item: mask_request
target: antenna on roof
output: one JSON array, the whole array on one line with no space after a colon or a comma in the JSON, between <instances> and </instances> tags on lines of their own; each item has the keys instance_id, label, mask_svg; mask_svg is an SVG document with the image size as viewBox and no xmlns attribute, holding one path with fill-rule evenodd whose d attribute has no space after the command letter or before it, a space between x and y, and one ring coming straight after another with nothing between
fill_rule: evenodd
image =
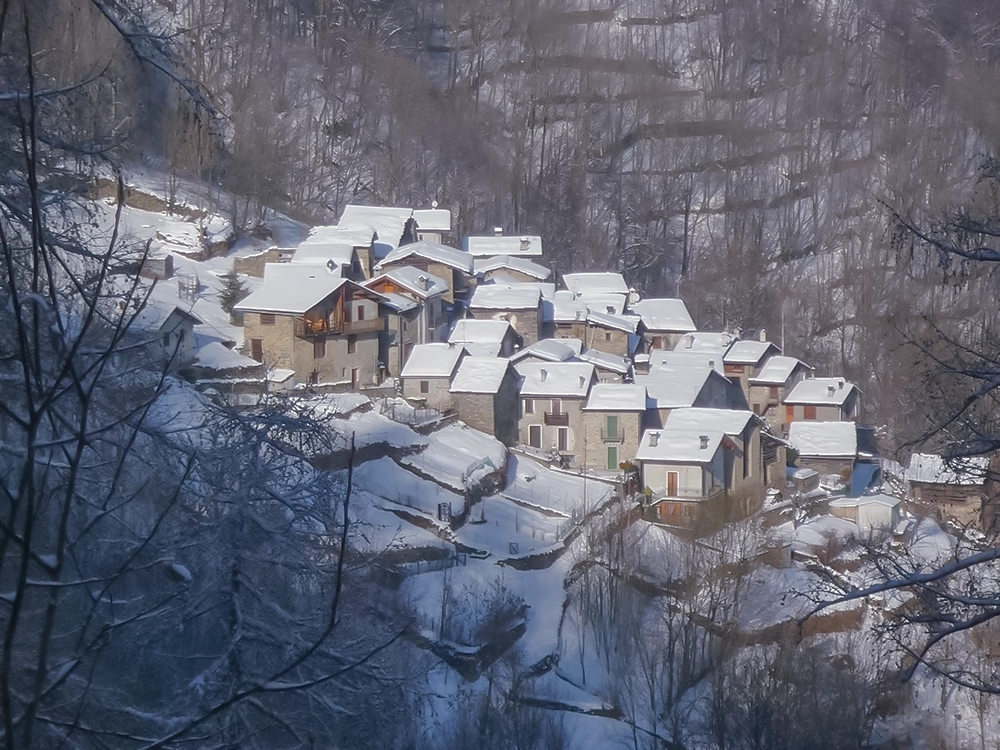
<instances>
[{"instance_id":1,"label":"antenna on roof","mask_svg":"<svg viewBox=\"0 0 1000 750\"><path fill-rule=\"evenodd\" d=\"M439 205L437 201L436 200L432 200L431 205L432 209L436 209L438 206Z\"/></svg>"}]
</instances>

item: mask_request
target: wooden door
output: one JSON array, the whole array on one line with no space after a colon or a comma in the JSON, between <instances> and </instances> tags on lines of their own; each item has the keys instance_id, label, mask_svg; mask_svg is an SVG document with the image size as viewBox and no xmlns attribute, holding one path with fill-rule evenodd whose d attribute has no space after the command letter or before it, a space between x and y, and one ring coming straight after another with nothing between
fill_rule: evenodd
<instances>
[{"instance_id":1,"label":"wooden door","mask_svg":"<svg viewBox=\"0 0 1000 750\"><path fill-rule=\"evenodd\" d=\"M251 339L251 358L258 362L263 362L262 339Z\"/></svg>"},{"instance_id":2,"label":"wooden door","mask_svg":"<svg viewBox=\"0 0 1000 750\"><path fill-rule=\"evenodd\" d=\"M677 495L679 480L679 472L667 472L667 494L672 497Z\"/></svg>"}]
</instances>

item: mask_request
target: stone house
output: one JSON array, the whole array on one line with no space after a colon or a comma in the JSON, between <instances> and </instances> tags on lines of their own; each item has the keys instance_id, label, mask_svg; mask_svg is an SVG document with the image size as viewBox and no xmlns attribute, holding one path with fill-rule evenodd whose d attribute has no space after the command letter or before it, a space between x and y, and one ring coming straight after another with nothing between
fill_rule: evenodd
<instances>
[{"instance_id":1,"label":"stone house","mask_svg":"<svg viewBox=\"0 0 1000 750\"><path fill-rule=\"evenodd\" d=\"M383 293L384 300L379 308L380 314L385 320L385 328L379 334L379 361L385 376L396 377L401 373L414 346L420 343L425 343L421 339L426 337L424 326L425 317L422 303L400 293Z\"/></svg>"},{"instance_id":2,"label":"stone house","mask_svg":"<svg viewBox=\"0 0 1000 750\"><path fill-rule=\"evenodd\" d=\"M551 330L546 331L546 337L559 338L573 338L583 340L586 335L587 326L586 321L588 310L586 303L573 297L571 292L564 290L559 290L554 293L551 303L551 312L549 316L548 326Z\"/></svg>"},{"instance_id":3,"label":"stone house","mask_svg":"<svg viewBox=\"0 0 1000 750\"><path fill-rule=\"evenodd\" d=\"M911 457L904 475L908 483L910 500L932 510L940 517L945 515L954 517L964 523L977 522L987 498L987 483L990 461L989 457L971 457L948 460L939 455L915 453Z\"/></svg>"},{"instance_id":4,"label":"stone house","mask_svg":"<svg viewBox=\"0 0 1000 750\"><path fill-rule=\"evenodd\" d=\"M600 310L604 309L596 306L598 300L602 300L609 297L616 298L611 303L616 313L620 315L630 293L629 288L621 274L614 272L581 272L562 275L562 281L566 289L573 295L574 299L583 299L590 307Z\"/></svg>"},{"instance_id":5,"label":"stone house","mask_svg":"<svg viewBox=\"0 0 1000 750\"><path fill-rule=\"evenodd\" d=\"M679 299L663 298L649 298L631 304L629 310L640 317L644 347L647 352L658 349L675 349L684 334L696 331L696 327L683 301Z\"/></svg>"},{"instance_id":6,"label":"stone house","mask_svg":"<svg viewBox=\"0 0 1000 750\"><path fill-rule=\"evenodd\" d=\"M448 292L447 280L411 266L403 266L387 270L365 283L365 286L382 294L398 294L411 298L421 304L418 331L418 343L430 343L444 341L449 320L445 298Z\"/></svg>"},{"instance_id":7,"label":"stone house","mask_svg":"<svg viewBox=\"0 0 1000 750\"><path fill-rule=\"evenodd\" d=\"M785 414L784 418L786 425L796 421L819 421L823 422L854 421L858 420L860 409L860 391L852 384L841 378L814 378L800 381L784 398Z\"/></svg>"},{"instance_id":8,"label":"stone house","mask_svg":"<svg viewBox=\"0 0 1000 750\"><path fill-rule=\"evenodd\" d=\"M586 449L581 463L588 469L620 473L619 464L634 459L642 434L644 413L646 408L646 389L640 385L616 383L596 383L592 388L583 410Z\"/></svg>"},{"instance_id":9,"label":"stone house","mask_svg":"<svg viewBox=\"0 0 1000 750\"><path fill-rule=\"evenodd\" d=\"M583 346L582 341L575 339L542 339L517 351L510 359L516 365L525 362L563 362L576 361L581 353Z\"/></svg>"},{"instance_id":10,"label":"stone house","mask_svg":"<svg viewBox=\"0 0 1000 750\"><path fill-rule=\"evenodd\" d=\"M385 326L385 319L379 316L379 304L385 301L382 296L356 283L338 276L321 267L308 264L287 263L266 265L263 286L246 298L234 308L244 316L244 353L267 366L293 371L299 382L343 384L355 388L376 383L380 380L379 359L379 335Z\"/></svg>"},{"instance_id":11,"label":"stone house","mask_svg":"<svg viewBox=\"0 0 1000 750\"><path fill-rule=\"evenodd\" d=\"M398 247L383 258L375 267L375 275L403 267L411 267L444 280L448 288L442 297L451 304L458 297L464 297L473 273L473 258L462 250L431 242L415 242Z\"/></svg>"},{"instance_id":12,"label":"stone house","mask_svg":"<svg viewBox=\"0 0 1000 750\"><path fill-rule=\"evenodd\" d=\"M518 374L508 360L495 357L469 356L462 359L450 389L459 419L472 427L495 437L507 446L512 446L517 442L518 430Z\"/></svg>"},{"instance_id":13,"label":"stone house","mask_svg":"<svg viewBox=\"0 0 1000 750\"><path fill-rule=\"evenodd\" d=\"M633 378L633 368L631 360L625 357L621 357L593 349L588 349L581 352L577 357L582 361L588 362L594 365L598 381L604 383L622 383L631 382Z\"/></svg>"},{"instance_id":14,"label":"stone house","mask_svg":"<svg viewBox=\"0 0 1000 750\"><path fill-rule=\"evenodd\" d=\"M637 326L637 319L590 309L587 314L586 321L586 332L584 342L588 349L592 349L623 357L629 357L632 352L631 340L635 337Z\"/></svg>"},{"instance_id":15,"label":"stone house","mask_svg":"<svg viewBox=\"0 0 1000 750\"><path fill-rule=\"evenodd\" d=\"M131 333L139 335L146 343L144 348L152 363L157 367L168 367L172 372L188 367L195 359L195 341L194 326L202 324L202 320L178 304L163 300L151 295L135 316L129 329Z\"/></svg>"},{"instance_id":16,"label":"stone house","mask_svg":"<svg viewBox=\"0 0 1000 750\"><path fill-rule=\"evenodd\" d=\"M845 481L849 481L858 457L857 428L853 422L813 422L801 421L790 424L788 441L798 454L795 463L797 467L813 469L823 475L840 475Z\"/></svg>"},{"instance_id":17,"label":"stone house","mask_svg":"<svg viewBox=\"0 0 1000 750\"><path fill-rule=\"evenodd\" d=\"M478 320L469 318L456 321L448 337L450 343L463 346L472 356L511 357L521 344L521 338L509 323L503 320Z\"/></svg>"},{"instance_id":18,"label":"stone house","mask_svg":"<svg viewBox=\"0 0 1000 750\"><path fill-rule=\"evenodd\" d=\"M785 396L800 382L810 376L813 368L797 359L781 355L776 355L769 357L757 375L748 378L750 408L757 414L765 418L775 433L781 436L787 435L788 425L784 403Z\"/></svg>"},{"instance_id":19,"label":"stone house","mask_svg":"<svg viewBox=\"0 0 1000 750\"><path fill-rule=\"evenodd\" d=\"M518 428L519 442L537 450L558 452L565 464L577 464L582 458L585 447L583 409L595 379L593 365L581 362L522 362L516 366L520 379L520 416Z\"/></svg>"},{"instance_id":20,"label":"stone house","mask_svg":"<svg viewBox=\"0 0 1000 750\"><path fill-rule=\"evenodd\" d=\"M543 319L542 296L538 286L533 284L511 285L489 284L477 287L468 304L468 310L471 317L478 320L503 320L508 322L521 337L526 346L534 343L542 337L542 323Z\"/></svg>"},{"instance_id":21,"label":"stone house","mask_svg":"<svg viewBox=\"0 0 1000 750\"><path fill-rule=\"evenodd\" d=\"M454 406L454 400L451 393L451 385L462 360L467 354L462 347L446 343L427 343L414 346L401 373L403 398L440 411L451 410Z\"/></svg>"},{"instance_id":22,"label":"stone house","mask_svg":"<svg viewBox=\"0 0 1000 750\"><path fill-rule=\"evenodd\" d=\"M724 374L734 382L739 384L748 403L750 402L750 379L758 376L768 360L772 357L781 354L781 350L774 344L765 340L740 340L732 343L723 355L724 369Z\"/></svg>"}]
</instances>

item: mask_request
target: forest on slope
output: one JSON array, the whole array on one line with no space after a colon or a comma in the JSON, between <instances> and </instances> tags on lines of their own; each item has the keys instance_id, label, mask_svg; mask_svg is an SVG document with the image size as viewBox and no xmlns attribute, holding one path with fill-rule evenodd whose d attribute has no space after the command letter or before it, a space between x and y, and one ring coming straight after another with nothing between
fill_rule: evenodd
<instances>
[{"instance_id":1,"label":"forest on slope","mask_svg":"<svg viewBox=\"0 0 1000 750\"><path fill-rule=\"evenodd\" d=\"M995 322L988 271L945 262L899 222L925 223L973 194L978 169L994 149L1000 118L995 101L982 94L997 72L1000 11L986 0L440 0L252 0L243 4L224 0L45 0L42 70L58 86L86 81L69 124L120 143L123 158L154 160L159 168L221 184L246 200L224 208L237 226L251 227L269 206L314 223L334 222L347 202L425 206L434 200L453 211L456 236L497 227L544 236L549 261L558 270L617 269L642 293L681 295L702 329L766 330L792 354L856 380L867 396L867 420L881 427L887 447L922 434L930 418L907 405L927 401L913 370L921 361L912 343L940 330L959 337ZM136 44L156 48L142 65L134 60Z\"/></svg>"}]
</instances>

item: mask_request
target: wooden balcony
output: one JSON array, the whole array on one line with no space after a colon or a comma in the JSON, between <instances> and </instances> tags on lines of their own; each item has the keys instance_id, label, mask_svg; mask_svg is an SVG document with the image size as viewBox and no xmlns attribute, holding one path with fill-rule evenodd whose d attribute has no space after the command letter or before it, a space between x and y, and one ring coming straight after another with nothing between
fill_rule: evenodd
<instances>
[{"instance_id":1,"label":"wooden balcony","mask_svg":"<svg viewBox=\"0 0 1000 750\"><path fill-rule=\"evenodd\" d=\"M562 426L564 427L569 425L569 414L561 412L544 412L544 424L552 426Z\"/></svg>"},{"instance_id":2,"label":"wooden balcony","mask_svg":"<svg viewBox=\"0 0 1000 750\"><path fill-rule=\"evenodd\" d=\"M357 321L342 321L340 325L340 330L335 332L346 334L353 334L373 332L379 332L385 329L386 323L386 319L382 317L373 317L375 318Z\"/></svg>"},{"instance_id":3,"label":"wooden balcony","mask_svg":"<svg viewBox=\"0 0 1000 750\"><path fill-rule=\"evenodd\" d=\"M347 335L374 332L379 332L385 329L387 319L380 317L358 321L348 321L336 319L332 320L326 319L314 320L299 318L295 320L295 336L301 338L334 334Z\"/></svg>"}]
</instances>

